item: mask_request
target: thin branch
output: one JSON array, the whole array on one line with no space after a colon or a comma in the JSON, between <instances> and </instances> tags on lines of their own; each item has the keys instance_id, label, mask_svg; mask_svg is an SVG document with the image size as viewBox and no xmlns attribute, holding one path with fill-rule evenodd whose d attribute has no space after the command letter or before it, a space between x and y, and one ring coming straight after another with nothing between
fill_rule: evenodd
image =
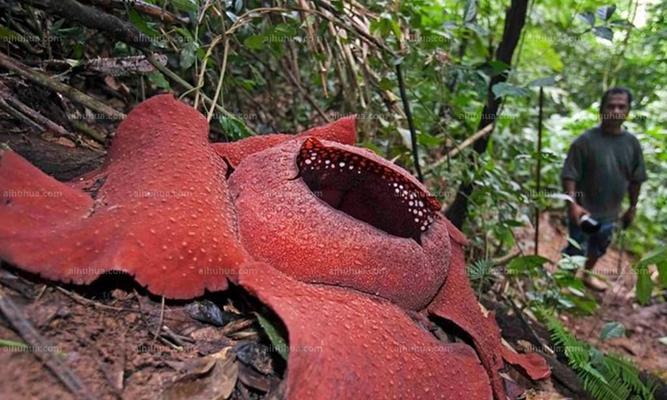
<instances>
[{"instance_id":1,"label":"thin branch","mask_svg":"<svg viewBox=\"0 0 667 400\"><path fill-rule=\"evenodd\" d=\"M222 91L222 88L227 65L227 61L229 50L229 39L225 38L223 45L224 46L223 53L223 59L219 74L218 82L214 96L212 102L213 104L217 104ZM207 119L209 123L213 117L215 108L211 108L207 116Z\"/></svg>"},{"instance_id":2,"label":"thin branch","mask_svg":"<svg viewBox=\"0 0 667 400\"><path fill-rule=\"evenodd\" d=\"M101 144L105 144L106 136L99 132L88 125L76 119L70 118L69 122L75 129Z\"/></svg>"},{"instance_id":3,"label":"thin branch","mask_svg":"<svg viewBox=\"0 0 667 400\"><path fill-rule=\"evenodd\" d=\"M106 32L116 39L124 42L138 49L144 49L150 47L151 43L151 38L141 32L133 25L113 15L104 12L96 8L84 5L74 0L25 0L24 2L37 7L45 9L52 13L89 28Z\"/></svg>"},{"instance_id":4,"label":"thin branch","mask_svg":"<svg viewBox=\"0 0 667 400\"><path fill-rule=\"evenodd\" d=\"M519 249L517 249L513 251L497 258L492 259L491 261L495 267L496 266L503 265L507 263L513 259L521 255L522 255L522 251Z\"/></svg>"},{"instance_id":5,"label":"thin branch","mask_svg":"<svg viewBox=\"0 0 667 400\"><path fill-rule=\"evenodd\" d=\"M195 87L196 91L195 97L194 104L193 108L198 109L201 88L204 86L205 80L205 75L207 68L208 61L211 55L213 50L221 40L223 36L216 36L209 46L202 62L201 68L198 76L197 83Z\"/></svg>"},{"instance_id":6,"label":"thin branch","mask_svg":"<svg viewBox=\"0 0 667 400\"><path fill-rule=\"evenodd\" d=\"M0 108L7 113L25 124L39 131L44 131L45 128L29 118L29 117L25 115L11 105L7 103L4 99L0 98Z\"/></svg>"},{"instance_id":7,"label":"thin branch","mask_svg":"<svg viewBox=\"0 0 667 400\"><path fill-rule=\"evenodd\" d=\"M131 7L135 10L146 15L157 18L161 21L168 24L181 23L185 24L190 22L189 18L176 15L166 10L161 7L142 0L89 0L92 4L107 5L110 3L115 8L124 8L129 5Z\"/></svg>"},{"instance_id":8,"label":"thin branch","mask_svg":"<svg viewBox=\"0 0 667 400\"><path fill-rule=\"evenodd\" d=\"M0 66L14 72L27 79L50 89L65 96L78 103L104 115L110 118L120 120L125 119L125 114L121 113L101 102L72 87L54 79L43 73L30 68L1 52L0 53Z\"/></svg>"},{"instance_id":9,"label":"thin branch","mask_svg":"<svg viewBox=\"0 0 667 400\"><path fill-rule=\"evenodd\" d=\"M510 5L506 10L502 39L496 51L495 59L511 66L514 53L526 22L528 4L528 0L511 0ZM447 209L446 216L456 227L461 228L468 214L468 200L474 189L474 182L461 182L454 201ZM491 79L487 88L487 98L479 124L478 129L494 124L502 102L502 97L496 97L492 90L494 85L507 80L509 71L504 71L503 73L496 75ZM479 154L483 154L486 150L490 135L479 137L473 144L474 150Z\"/></svg>"},{"instance_id":10,"label":"thin branch","mask_svg":"<svg viewBox=\"0 0 667 400\"><path fill-rule=\"evenodd\" d=\"M453 157L460 153L461 151L475 142L476 140L492 131L494 127L494 123L486 126L472 135L465 139L464 141L457 145L444 156L434 163L427 167L425 173L428 174L432 173L433 171L448 160L448 159Z\"/></svg>"},{"instance_id":11,"label":"thin branch","mask_svg":"<svg viewBox=\"0 0 667 400\"><path fill-rule=\"evenodd\" d=\"M12 92L7 86L0 82L0 97L3 103L16 110L30 121L32 126L37 126L41 130L48 129L58 134L59 135L74 138L75 136L60 125L47 118L37 111L29 107L14 96Z\"/></svg>"},{"instance_id":12,"label":"thin branch","mask_svg":"<svg viewBox=\"0 0 667 400\"><path fill-rule=\"evenodd\" d=\"M419 182L423 182L423 176L419 162L418 146L417 141L416 133L409 102L407 98L403 76L400 63L396 63L395 68L399 86L399 90L407 120L410 132L413 161Z\"/></svg>"},{"instance_id":13,"label":"thin branch","mask_svg":"<svg viewBox=\"0 0 667 400\"><path fill-rule=\"evenodd\" d=\"M327 123L332 121L325 113L308 91L303 88L299 83L296 78L289 69L290 68L285 68L286 75L292 83L304 97L308 102Z\"/></svg>"},{"instance_id":14,"label":"thin branch","mask_svg":"<svg viewBox=\"0 0 667 400\"><path fill-rule=\"evenodd\" d=\"M147 60L156 67L159 71L185 88L189 92L195 91L195 87L165 66L160 64L151 53L145 52ZM213 102L211 98L202 93L199 95L213 107L228 118L235 121L242 126L249 132L252 132L245 122L236 117L235 115L227 110L222 106Z\"/></svg>"},{"instance_id":15,"label":"thin branch","mask_svg":"<svg viewBox=\"0 0 667 400\"><path fill-rule=\"evenodd\" d=\"M391 48L381 41L364 30L359 24L359 23L352 18L350 18L348 23L340 17L340 14L336 8L330 3L324 0L314 0L314 3L327 10L334 16L338 18L338 20L317 10L303 10L307 12L310 11L317 14L348 31L355 34L363 39L367 42L384 51L393 58L397 57L396 53ZM296 10L298 8L292 8Z\"/></svg>"},{"instance_id":16,"label":"thin branch","mask_svg":"<svg viewBox=\"0 0 667 400\"><path fill-rule=\"evenodd\" d=\"M65 364L56 352L50 351L53 347L42 337L33 325L23 314L11 298L0 287L0 311L13 327L16 331L28 345L34 355L42 361L76 398L91 400L95 398L89 390L71 368Z\"/></svg>"}]
</instances>

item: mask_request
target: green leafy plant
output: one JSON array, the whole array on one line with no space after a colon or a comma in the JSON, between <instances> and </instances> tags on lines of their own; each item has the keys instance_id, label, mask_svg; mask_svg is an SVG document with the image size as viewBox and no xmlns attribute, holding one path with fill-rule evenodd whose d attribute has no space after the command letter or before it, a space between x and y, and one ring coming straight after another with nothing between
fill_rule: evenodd
<instances>
[{"instance_id":1,"label":"green leafy plant","mask_svg":"<svg viewBox=\"0 0 667 400\"><path fill-rule=\"evenodd\" d=\"M284 360L287 360L289 355L289 348L286 340L280 333L278 329L274 323L269 319L262 315L258 313L254 313L260 326L261 326L264 331L269 339L273 347L279 354Z\"/></svg>"},{"instance_id":2,"label":"green leafy plant","mask_svg":"<svg viewBox=\"0 0 667 400\"><path fill-rule=\"evenodd\" d=\"M539 314L552 335L552 339L557 348L557 352L564 356L570 366L577 374L583 383L584 389L596 399L601 400L625 400L629 399L644 400L654 399L653 393L656 388L655 382L644 383L641 379L638 369L629 361L619 356L603 353L588 343L578 340L549 312L543 310Z\"/></svg>"},{"instance_id":3,"label":"green leafy plant","mask_svg":"<svg viewBox=\"0 0 667 400\"><path fill-rule=\"evenodd\" d=\"M644 257L636 264L635 269L637 275L636 292L637 299L640 304L645 305L649 303L654 286L654 284L650 276L649 266L656 265L659 277L659 284L662 289L667 289L667 247L663 247L648 254Z\"/></svg>"},{"instance_id":4,"label":"green leafy plant","mask_svg":"<svg viewBox=\"0 0 667 400\"><path fill-rule=\"evenodd\" d=\"M607 340L619 337L625 337L625 326L621 323L616 321L612 321L604 324L601 330L600 335L600 340Z\"/></svg>"},{"instance_id":5,"label":"green leafy plant","mask_svg":"<svg viewBox=\"0 0 667 400\"><path fill-rule=\"evenodd\" d=\"M550 272L545 266L550 260L541 256L527 255L514 258L507 266L507 275L515 279L523 281L529 289L524 292L531 307L545 307L557 310L564 310L581 314L590 314L597 309L598 304L594 297L587 292L581 278L576 276L575 271L583 266L586 258L579 256L569 256L565 255L557 262L555 271Z\"/></svg>"},{"instance_id":6,"label":"green leafy plant","mask_svg":"<svg viewBox=\"0 0 667 400\"><path fill-rule=\"evenodd\" d=\"M469 279L471 282L472 287L476 288L477 295L480 296L484 288L492 284L494 280L493 271L495 265L492 259L482 259L476 261L470 265L469 265L467 270Z\"/></svg>"},{"instance_id":7,"label":"green leafy plant","mask_svg":"<svg viewBox=\"0 0 667 400\"><path fill-rule=\"evenodd\" d=\"M23 342L13 341L15 340L0 339L0 348L5 348L18 350L23 351L29 351L30 349L29 345Z\"/></svg>"}]
</instances>

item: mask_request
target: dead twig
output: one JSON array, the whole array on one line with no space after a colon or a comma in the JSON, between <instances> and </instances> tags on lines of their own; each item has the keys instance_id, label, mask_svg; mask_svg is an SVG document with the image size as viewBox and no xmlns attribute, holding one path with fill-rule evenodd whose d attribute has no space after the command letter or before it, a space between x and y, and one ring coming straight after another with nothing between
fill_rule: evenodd
<instances>
[{"instance_id":1,"label":"dead twig","mask_svg":"<svg viewBox=\"0 0 667 400\"><path fill-rule=\"evenodd\" d=\"M467 147L476 142L476 140L487 134L493 130L494 126L493 123L486 126L477 132L465 139L464 141L457 145L451 150L443 157L437 161L433 163L427 168L426 168L425 174L431 173L438 167L447 161L447 159L455 156Z\"/></svg>"},{"instance_id":2,"label":"dead twig","mask_svg":"<svg viewBox=\"0 0 667 400\"><path fill-rule=\"evenodd\" d=\"M97 58L86 62L82 65L86 70L114 76L115 77L133 74L147 74L155 71L155 67L142 55L137 56L118 57L106 58ZM163 65L167 65L167 56L163 54L156 54L155 56L158 62Z\"/></svg>"},{"instance_id":3,"label":"dead twig","mask_svg":"<svg viewBox=\"0 0 667 400\"><path fill-rule=\"evenodd\" d=\"M6 294L2 288L0 288L0 310L5 317L17 332L33 351L33 354L43 362L50 370L76 398L91 400L95 398L89 390L70 367L63 362L56 352L48 350L52 348L40 334L13 301Z\"/></svg>"},{"instance_id":4,"label":"dead twig","mask_svg":"<svg viewBox=\"0 0 667 400\"><path fill-rule=\"evenodd\" d=\"M134 292L134 295L137 299L139 304L139 308L121 307L107 305L88 298L82 296L76 293L63 288L58 286L54 286L55 289L63 293L69 297L76 302L82 305L89 305L101 309L118 312L120 311L132 313L136 313L143 317L143 311L141 302L139 300L138 293ZM177 318L165 315L164 320L182 321L182 319Z\"/></svg>"},{"instance_id":5,"label":"dead twig","mask_svg":"<svg viewBox=\"0 0 667 400\"><path fill-rule=\"evenodd\" d=\"M14 96L11 90L4 83L0 82L0 97L3 103L16 110L21 114L25 116L27 120L32 122L31 125L39 127L41 132L45 128L54 132L61 136L64 136L76 139L75 135L69 132L63 127L47 118L37 111L29 107Z\"/></svg>"},{"instance_id":6,"label":"dead twig","mask_svg":"<svg viewBox=\"0 0 667 400\"><path fill-rule=\"evenodd\" d=\"M296 78L288 68L283 68L287 76L292 83L308 102L327 123L331 122L331 118L329 118L315 100L299 83Z\"/></svg>"},{"instance_id":7,"label":"dead twig","mask_svg":"<svg viewBox=\"0 0 667 400\"><path fill-rule=\"evenodd\" d=\"M223 59L219 74L218 81L213 99L211 104L218 104L218 100L221 96L224 79L227 66L227 62L229 49L229 41L226 37L223 44ZM214 115L215 107L211 107L208 113L207 118L209 124ZM206 65L205 64L201 67L205 69ZM223 102L221 99L221 105Z\"/></svg>"},{"instance_id":8,"label":"dead twig","mask_svg":"<svg viewBox=\"0 0 667 400\"><path fill-rule=\"evenodd\" d=\"M228 336L245 329L251 327L255 323L255 319L241 319L230 322L221 329L221 333L226 336Z\"/></svg>"},{"instance_id":9,"label":"dead twig","mask_svg":"<svg viewBox=\"0 0 667 400\"><path fill-rule=\"evenodd\" d=\"M144 53L148 61L158 69L162 73L172 80L176 82L187 90L188 93L196 90L195 87L165 66L159 63L151 53ZM214 103L212 99L204 94L197 91L202 98L226 117L236 122L244 127L247 131L252 132L245 122L236 117L235 115L227 110L219 104Z\"/></svg>"},{"instance_id":10,"label":"dead twig","mask_svg":"<svg viewBox=\"0 0 667 400\"><path fill-rule=\"evenodd\" d=\"M505 255L492 259L492 263L496 266L502 265L508 263L508 262L522 254L522 252L519 248Z\"/></svg>"},{"instance_id":11,"label":"dead twig","mask_svg":"<svg viewBox=\"0 0 667 400\"><path fill-rule=\"evenodd\" d=\"M0 108L8 114L21 121L25 124L41 132L45 129L43 127L32 120L18 110L7 103L4 99L0 98Z\"/></svg>"},{"instance_id":12,"label":"dead twig","mask_svg":"<svg viewBox=\"0 0 667 400\"><path fill-rule=\"evenodd\" d=\"M150 324L148 320L147 313L144 312L143 304L142 303L139 294L134 289L134 295L139 307L138 313L142 321L148 330L150 330ZM173 349L178 351L182 351L183 347L177 345L177 344L173 343L166 338L160 335L156 338L160 341ZM157 327L160 328L161 324Z\"/></svg>"},{"instance_id":13,"label":"dead twig","mask_svg":"<svg viewBox=\"0 0 667 400\"><path fill-rule=\"evenodd\" d=\"M168 24L181 23L185 24L190 22L189 18L176 15L158 6L142 0L89 0L90 3L101 5L110 5L115 8L123 9L128 5L137 11L146 15L160 19L159 20Z\"/></svg>"},{"instance_id":14,"label":"dead twig","mask_svg":"<svg viewBox=\"0 0 667 400\"><path fill-rule=\"evenodd\" d=\"M165 297L161 295L161 303L160 314L158 323L157 328L154 334L154 341L159 336L162 329L162 325L164 320L165 298Z\"/></svg>"},{"instance_id":15,"label":"dead twig","mask_svg":"<svg viewBox=\"0 0 667 400\"><path fill-rule=\"evenodd\" d=\"M162 328L162 332L161 335L165 338L172 340L177 346L182 347L186 347L188 343L193 343L196 341L191 338L186 336L180 335L171 330L168 326L164 325Z\"/></svg>"},{"instance_id":16,"label":"dead twig","mask_svg":"<svg viewBox=\"0 0 667 400\"><path fill-rule=\"evenodd\" d=\"M96 8L84 5L74 0L25 0L25 3L48 10L49 12L92 29L104 31L117 40L122 41L138 49L142 49L149 48L151 44L151 38L141 32L130 23L110 14L108 14Z\"/></svg>"},{"instance_id":17,"label":"dead twig","mask_svg":"<svg viewBox=\"0 0 667 400\"><path fill-rule=\"evenodd\" d=\"M55 286L54 288L59 291L63 293L78 303L84 305L91 305L98 308L115 311L133 311L137 312L138 310L131 309L120 307L116 307L103 304L86 298L76 293L67 290L61 287Z\"/></svg>"},{"instance_id":18,"label":"dead twig","mask_svg":"<svg viewBox=\"0 0 667 400\"><path fill-rule=\"evenodd\" d=\"M5 54L0 51L0 66L14 72L27 79L50 89L61 94L82 105L113 119L122 120L126 115L87 95L68 85L56 80L41 72L32 69Z\"/></svg>"},{"instance_id":19,"label":"dead twig","mask_svg":"<svg viewBox=\"0 0 667 400\"><path fill-rule=\"evenodd\" d=\"M209 46L203 60L202 61L200 71L198 75L197 84L193 89L196 93L193 108L198 109L201 88L203 88L205 80L205 74L207 70L208 61L211 56L214 49L222 40L224 36L216 36L213 40ZM224 62L226 62L227 51L227 47L228 43L225 40L225 50Z\"/></svg>"},{"instance_id":20,"label":"dead twig","mask_svg":"<svg viewBox=\"0 0 667 400\"><path fill-rule=\"evenodd\" d=\"M104 144L105 142L106 136L92 128L86 124L73 118L69 118L68 120L73 127L99 143Z\"/></svg>"},{"instance_id":21,"label":"dead twig","mask_svg":"<svg viewBox=\"0 0 667 400\"><path fill-rule=\"evenodd\" d=\"M329 15L318 10L302 10L302 11L314 13L331 22L334 23L353 34L355 34L363 40L379 49L383 50L387 54L393 58L397 57L396 53L386 44L381 40L375 37L368 32L366 28L353 18L344 19L336 8L330 3L324 0L315 0L314 3L326 10L331 14ZM295 10L299 10L295 7L291 8Z\"/></svg>"}]
</instances>

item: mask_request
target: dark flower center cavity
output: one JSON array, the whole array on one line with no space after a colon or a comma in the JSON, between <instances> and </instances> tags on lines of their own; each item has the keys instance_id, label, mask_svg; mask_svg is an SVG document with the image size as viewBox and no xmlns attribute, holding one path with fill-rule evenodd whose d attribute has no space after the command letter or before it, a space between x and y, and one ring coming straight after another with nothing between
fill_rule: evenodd
<instances>
[{"instance_id":1,"label":"dark flower center cavity","mask_svg":"<svg viewBox=\"0 0 667 400\"><path fill-rule=\"evenodd\" d=\"M439 202L398 171L360 155L334 147L326 147L317 139L310 137L303 144L297 157L297 165L300 171L299 175L314 194L329 205L355 218L393 235L413 239L421 245L421 234L427 230L441 208Z\"/></svg>"}]
</instances>

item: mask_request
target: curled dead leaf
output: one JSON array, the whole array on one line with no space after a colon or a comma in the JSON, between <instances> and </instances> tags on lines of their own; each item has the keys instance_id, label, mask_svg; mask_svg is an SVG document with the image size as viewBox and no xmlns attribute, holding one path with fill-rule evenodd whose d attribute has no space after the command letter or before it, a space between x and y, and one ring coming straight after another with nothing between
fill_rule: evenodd
<instances>
[{"instance_id":1,"label":"curled dead leaf","mask_svg":"<svg viewBox=\"0 0 667 400\"><path fill-rule=\"evenodd\" d=\"M162 398L166 400L224 400L230 397L236 385L239 369L235 355L230 346L217 353L195 360L181 366L182 375L163 391Z\"/></svg>"}]
</instances>

